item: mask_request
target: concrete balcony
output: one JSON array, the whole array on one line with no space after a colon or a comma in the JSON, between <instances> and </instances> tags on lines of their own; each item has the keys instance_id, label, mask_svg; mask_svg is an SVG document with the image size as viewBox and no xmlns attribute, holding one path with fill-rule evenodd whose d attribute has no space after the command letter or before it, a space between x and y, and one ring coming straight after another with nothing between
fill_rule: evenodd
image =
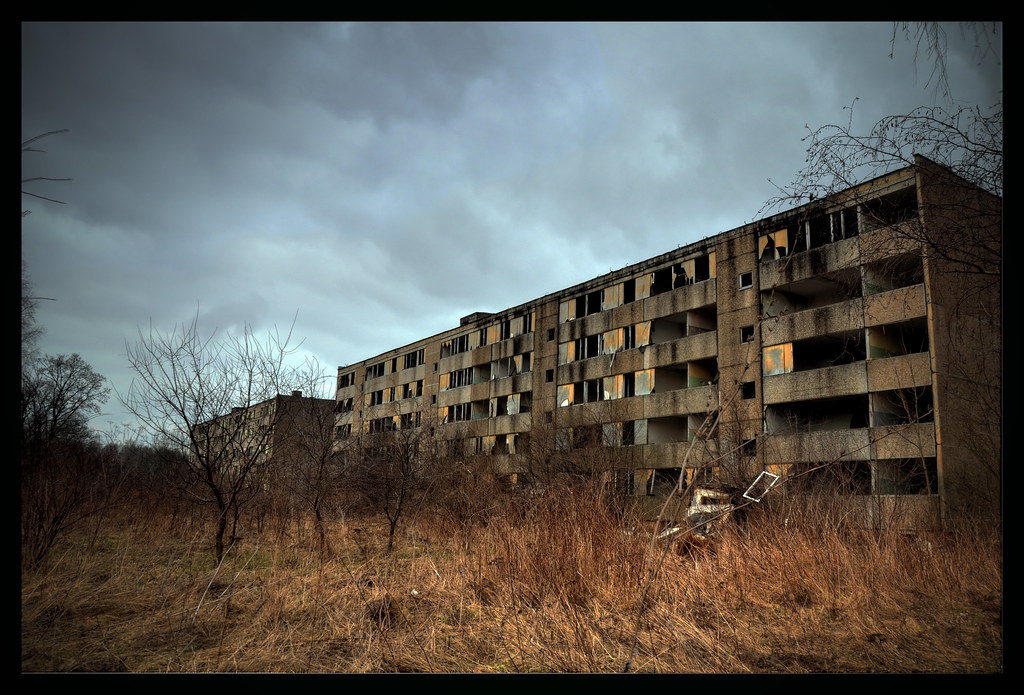
<instances>
[{"instance_id":1,"label":"concrete balcony","mask_svg":"<svg viewBox=\"0 0 1024 695\"><path fill-rule=\"evenodd\" d=\"M866 296L863 300L865 324L869 326L884 325L926 316L926 307L924 285L920 284Z\"/></svg>"},{"instance_id":2,"label":"concrete balcony","mask_svg":"<svg viewBox=\"0 0 1024 695\"><path fill-rule=\"evenodd\" d=\"M758 443L764 456L763 460L773 463L807 463L841 461L857 461L870 460L872 455L870 433L868 429L837 430L795 434L785 434L769 435Z\"/></svg>"},{"instance_id":3,"label":"concrete balcony","mask_svg":"<svg viewBox=\"0 0 1024 695\"><path fill-rule=\"evenodd\" d=\"M715 304L717 300L717 279L713 278L696 284L689 285L641 300L643 304L643 320L651 320L699 308L711 304Z\"/></svg>"},{"instance_id":4,"label":"concrete balcony","mask_svg":"<svg viewBox=\"0 0 1024 695\"><path fill-rule=\"evenodd\" d=\"M718 385L708 385L699 387L679 389L651 394L637 397L642 399L643 405L643 418L667 417L678 415L704 413L712 411L718 407Z\"/></svg>"},{"instance_id":5,"label":"concrete balcony","mask_svg":"<svg viewBox=\"0 0 1024 695\"><path fill-rule=\"evenodd\" d=\"M915 353L913 354L870 360L866 361L868 385L871 391L881 391L932 385L931 365L929 353Z\"/></svg>"},{"instance_id":6,"label":"concrete balcony","mask_svg":"<svg viewBox=\"0 0 1024 695\"><path fill-rule=\"evenodd\" d=\"M846 365L767 376L763 377L763 404L771 404L810 400L868 393L867 364L861 361Z\"/></svg>"},{"instance_id":7,"label":"concrete balcony","mask_svg":"<svg viewBox=\"0 0 1024 695\"><path fill-rule=\"evenodd\" d=\"M826 273L858 266L860 262L860 241L855 237L771 261L763 262L759 266L760 286L761 290L768 289L816 277Z\"/></svg>"},{"instance_id":8,"label":"concrete balcony","mask_svg":"<svg viewBox=\"0 0 1024 695\"><path fill-rule=\"evenodd\" d=\"M647 368L674 365L696 360L716 357L718 353L718 331L710 331L703 333L647 346L642 350L643 362L642 368Z\"/></svg>"},{"instance_id":9,"label":"concrete balcony","mask_svg":"<svg viewBox=\"0 0 1024 695\"><path fill-rule=\"evenodd\" d=\"M715 440L693 440L695 441L653 443L642 446L644 468L683 468L684 464L688 467L711 465L719 460L719 443Z\"/></svg>"},{"instance_id":10,"label":"concrete balcony","mask_svg":"<svg viewBox=\"0 0 1024 695\"><path fill-rule=\"evenodd\" d=\"M505 415L487 419L487 435L495 435L526 432L530 431L532 422L531 413L527 412L514 415Z\"/></svg>"},{"instance_id":11,"label":"concrete balcony","mask_svg":"<svg viewBox=\"0 0 1024 695\"><path fill-rule=\"evenodd\" d=\"M870 428L870 438L872 446L872 458L881 459L932 457L936 456L935 432L933 423L917 423L912 424Z\"/></svg>"},{"instance_id":12,"label":"concrete balcony","mask_svg":"<svg viewBox=\"0 0 1024 695\"><path fill-rule=\"evenodd\" d=\"M845 332L864 328L862 300L858 298L826 306L801 311L776 317L764 319L761 327L763 344L771 345L811 338L817 336Z\"/></svg>"}]
</instances>

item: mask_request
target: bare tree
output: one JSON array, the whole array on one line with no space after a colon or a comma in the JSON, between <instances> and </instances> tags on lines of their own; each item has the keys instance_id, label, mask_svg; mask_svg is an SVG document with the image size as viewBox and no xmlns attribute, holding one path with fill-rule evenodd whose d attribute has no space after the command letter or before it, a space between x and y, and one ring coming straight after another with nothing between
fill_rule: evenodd
<instances>
[{"instance_id":1,"label":"bare tree","mask_svg":"<svg viewBox=\"0 0 1024 695\"><path fill-rule=\"evenodd\" d=\"M435 443L428 427L418 426L389 431L365 434L346 452L350 462L346 472L346 481L359 496L367 507L385 520L388 526L388 551L393 550L395 537L400 524L426 501L438 481L440 472L437 467L440 457L436 456Z\"/></svg>"},{"instance_id":2,"label":"bare tree","mask_svg":"<svg viewBox=\"0 0 1024 695\"><path fill-rule=\"evenodd\" d=\"M327 525L331 500L337 498L339 482L346 460L340 449L345 442L335 439L335 404L330 392L333 379L314 363L307 363L305 383L299 384L305 397L288 402L288 426L286 436L279 441L275 454L280 458L276 465L272 483L278 497L285 495L289 497L289 501L296 500L311 514L321 557L325 557L331 550L328 538Z\"/></svg>"},{"instance_id":3,"label":"bare tree","mask_svg":"<svg viewBox=\"0 0 1024 695\"><path fill-rule=\"evenodd\" d=\"M95 441L88 424L90 417L98 413L109 392L103 377L95 372L78 354L72 355L45 356L22 366L22 386L21 525L24 563L30 567L38 566L61 537L75 525L100 513L116 501L121 479L117 463Z\"/></svg>"},{"instance_id":4,"label":"bare tree","mask_svg":"<svg viewBox=\"0 0 1024 695\"><path fill-rule=\"evenodd\" d=\"M297 346L292 343L291 329L283 335L276 330L260 340L247 325L240 336L202 335L197 316L166 334L151 328L147 334L140 330L137 342L126 344L127 358L136 376L127 393L120 398L125 407L161 441L186 454L191 495L198 501L213 505L217 514L214 548L217 561L223 557L228 543L235 541L238 522L245 507L263 490L261 476L266 472L267 454L275 428L282 420L287 409L275 407L274 398L302 379L297 368L289 366L289 358Z\"/></svg>"}]
</instances>

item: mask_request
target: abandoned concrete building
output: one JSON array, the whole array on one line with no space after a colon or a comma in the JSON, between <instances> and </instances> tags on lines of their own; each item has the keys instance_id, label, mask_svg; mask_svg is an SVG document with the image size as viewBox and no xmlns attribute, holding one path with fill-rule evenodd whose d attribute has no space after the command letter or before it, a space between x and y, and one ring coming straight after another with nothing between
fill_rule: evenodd
<instances>
[{"instance_id":1,"label":"abandoned concrete building","mask_svg":"<svg viewBox=\"0 0 1024 695\"><path fill-rule=\"evenodd\" d=\"M230 412L197 425L191 429L191 456L203 455L216 468L229 466L259 469L276 459L286 460L295 455L300 444L307 449L321 440L331 442L335 400L303 396L302 391L293 391L290 395L281 394L246 407L234 407Z\"/></svg>"},{"instance_id":2,"label":"abandoned concrete building","mask_svg":"<svg viewBox=\"0 0 1024 695\"><path fill-rule=\"evenodd\" d=\"M921 156L913 165L863 183L836 195L734 229L499 312L466 315L459 326L338 370L334 438L339 450L375 433L415 432L451 455L484 462L510 479L536 478L569 460L592 467L653 510L679 478L701 486L718 480L743 489L763 470L779 476L778 495L795 488L842 497L850 517L867 526L934 528L967 515L999 514L1001 407L1001 327L1000 306L1001 200L967 183Z\"/></svg>"}]
</instances>

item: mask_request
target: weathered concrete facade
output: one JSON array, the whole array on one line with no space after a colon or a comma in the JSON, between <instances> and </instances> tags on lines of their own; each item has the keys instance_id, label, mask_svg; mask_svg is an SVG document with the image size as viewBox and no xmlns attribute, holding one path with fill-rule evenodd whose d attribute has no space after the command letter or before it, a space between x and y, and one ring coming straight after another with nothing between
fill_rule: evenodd
<instances>
[{"instance_id":1,"label":"weathered concrete facade","mask_svg":"<svg viewBox=\"0 0 1024 695\"><path fill-rule=\"evenodd\" d=\"M834 196L695 243L500 312L467 315L458 327L338 370L336 416L337 446L363 433L421 427L448 443L453 455L486 456L500 474L537 474L565 453L597 442L615 476L631 494L657 498L661 484L684 468L687 480L727 480L741 486L765 469L786 480L823 482L821 473L842 469L851 511L865 523L928 527L968 514L999 513L1001 333L998 259L1001 236L1001 200L976 189L921 157L917 163ZM974 252L980 244L989 255L979 262Z\"/></svg>"}]
</instances>

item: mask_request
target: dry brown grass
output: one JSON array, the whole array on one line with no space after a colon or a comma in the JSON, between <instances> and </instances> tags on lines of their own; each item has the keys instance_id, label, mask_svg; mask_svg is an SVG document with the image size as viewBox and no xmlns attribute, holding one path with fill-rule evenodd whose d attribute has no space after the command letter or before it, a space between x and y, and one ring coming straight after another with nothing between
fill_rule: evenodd
<instances>
[{"instance_id":1,"label":"dry brown grass","mask_svg":"<svg viewBox=\"0 0 1024 695\"><path fill-rule=\"evenodd\" d=\"M999 532L920 537L846 532L805 523L786 527L765 516L729 530L710 550L679 554L651 546L645 534L623 532L628 523L610 514L586 492L509 502L482 527L424 515L411 521L392 554L385 553L386 531L363 519L336 521L331 529L334 556L320 559L310 528L248 536L215 568L203 524L154 511L145 518L123 516L67 539L40 570L24 572L22 580L22 671L237 672L620 672L629 664L632 671L669 673L930 672L1001 673L1001 550Z\"/></svg>"}]
</instances>

